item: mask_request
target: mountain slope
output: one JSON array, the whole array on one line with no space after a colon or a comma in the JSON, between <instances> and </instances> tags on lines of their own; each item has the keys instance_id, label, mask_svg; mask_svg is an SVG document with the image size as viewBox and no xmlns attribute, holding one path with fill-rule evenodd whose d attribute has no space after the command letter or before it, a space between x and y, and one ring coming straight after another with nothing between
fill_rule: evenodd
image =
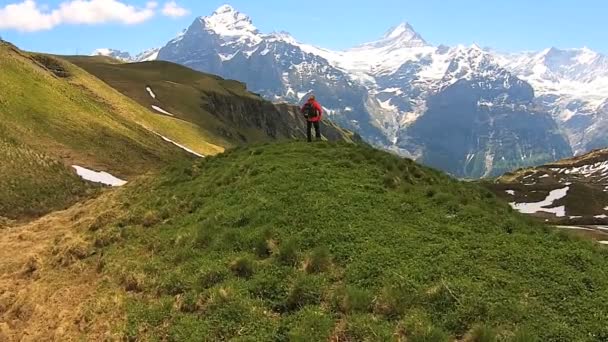
<instances>
[{"instance_id":1,"label":"mountain slope","mask_svg":"<svg viewBox=\"0 0 608 342\"><path fill-rule=\"evenodd\" d=\"M586 48L564 50L555 48L551 48L535 53L528 53L508 55L503 55L501 62L504 66L532 84L539 95L537 102L553 115L562 128L566 131L573 149L577 155L593 149L606 146L603 132L597 126L606 127L608 123L605 104L608 99L608 57Z\"/></svg>"},{"instance_id":2,"label":"mountain slope","mask_svg":"<svg viewBox=\"0 0 608 342\"><path fill-rule=\"evenodd\" d=\"M145 129L144 125L156 128L161 133L170 135L178 129L186 136L192 134L184 124L165 120L148 119L149 113L75 66L49 56L25 53L6 43L1 43L0 48L0 86L3 90L0 96L0 140L2 144L2 172L0 176L0 216L15 218L38 215L64 206L86 195L88 187L78 177L70 165L77 165L100 171L106 171L124 179L158 168L166 163L189 157L186 153L167 143Z\"/></svg>"},{"instance_id":3,"label":"mountain slope","mask_svg":"<svg viewBox=\"0 0 608 342\"><path fill-rule=\"evenodd\" d=\"M509 201L514 208L528 214L539 217L553 223L572 225L608 225L608 150L602 149L593 151L587 154L528 169L523 169L508 173L487 185L501 197Z\"/></svg>"},{"instance_id":4,"label":"mountain slope","mask_svg":"<svg viewBox=\"0 0 608 342\"><path fill-rule=\"evenodd\" d=\"M334 120L344 127L357 132L368 142L443 169L457 176L473 178L498 175L513 168L530 166L571 155L572 151L561 128L556 126L550 109L539 104L530 85L505 65L504 59L476 46L432 47L407 22L392 28L381 39L344 51L332 51L300 43L287 33L260 33L249 17L229 6L222 6L209 16L197 18L187 29L160 49L158 59L179 63L198 70L245 82L250 89L273 101L300 102L307 94L315 93ZM453 133L450 141L452 152L449 158L444 158L446 150L433 134L435 128L446 131L439 121L445 116L462 117L463 123L474 126L464 134L471 139L459 140ZM475 101L470 105L450 95L456 82L462 95ZM440 114L434 108L438 98L442 99ZM475 83L483 84L482 90ZM471 118L482 122L470 122ZM430 121L434 129L428 129Z\"/></svg>"},{"instance_id":5,"label":"mountain slope","mask_svg":"<svg viewBox=\"0 0 608 342\"><path fill-rule=\"evenodd\" d=\"M441 88L428 97L424 114L407 128L402 135L405 139L405 145L398 140L396 145L406 147L412 144L422 146L422 162L460 176L465 175L476 178L498 175L524 165L535 165L571 155L570 148L550 115L539 110L534 103L534 91L529 84L519 79L496 63L493 57L482 50L475 48L447 52L453 55L447 72L443 77Z\"/></svg>"},{"instance_id":6,"label":"mountain slope","mask_svg":"<svg viewBox=\"0 0 608 342\"><path fill-rule=\"evenodd\" d=\"M179 65L162 61L140 63L118 64L90 57L67 57L73 62L155 113L164 113L197 125L204 139L216 145L225 147L239 144L305 136L306 123L295 107L275 105L248 91L243 83L230 80L225 80L217 76L201 73ZM329 140L358 139L326 120L323 124L323 133Z\"/></svg>"},{"instance_id":7,"label":"mountain slope","mask_svg":"<svg viewBox=\"0 0 608 342\"><path fill-rule=\"evenodd\" d=\"M500 341L561 340L596 341L608 337L606 315L608 299L607 256L604 247L549 231L525 219L477 185L455 181L438 172L361 145L287 143L246 147L199 161L172 166L157 179L142 180L121 189L117 204L97 213L95 234L87 239L103 257L84 259L84 265L97 266L127 293L117 292L112 286L99 289L96 296L99 302L106 296L126 299L112 306L126 309L124 337L139 339L157 338L171 340L330 340L389 340L395 338L432 341L475 340L479 334L497 334Z\"/></svg>"}]
</instances>

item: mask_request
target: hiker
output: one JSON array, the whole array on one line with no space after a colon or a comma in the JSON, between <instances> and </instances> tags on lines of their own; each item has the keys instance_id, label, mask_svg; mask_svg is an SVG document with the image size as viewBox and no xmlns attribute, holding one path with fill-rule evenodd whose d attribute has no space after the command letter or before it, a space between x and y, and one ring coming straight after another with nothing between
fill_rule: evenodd
<instances>
[{"instance_id":1,"label":"hiker","mask_svg":"<svg viewBox=\"0 0 608 342\"><path fill-rule=\"evenodd\" d=\"M322 116L322 108L320 104L316 100L314 95L311 95L308 100L301 109L301 112L307 120L307 141L310 142L312 141L312 127L314 124L316 140L321 140L320 123Z\"/></svg>"}]
</instances>

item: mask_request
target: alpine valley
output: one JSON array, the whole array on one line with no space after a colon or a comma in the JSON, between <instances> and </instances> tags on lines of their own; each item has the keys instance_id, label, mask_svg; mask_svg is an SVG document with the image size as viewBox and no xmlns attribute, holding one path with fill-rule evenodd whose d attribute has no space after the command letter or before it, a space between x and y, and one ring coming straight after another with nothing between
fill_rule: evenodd
<instances>
[{"instance_id":1,"label":"alpine valley","mask_svg":"<svg viewBox=\"0 0 608 342\"><path fill-rule=\"evenodd\" d=\"M356 132L373 145L391 150L460 177L473 178L495 176L517 168L541 164L588 151L608 144L608 136L600 134L608 129L608 57L587 49L560 50L552 48L539 52L504 54L477 46L431 46L407 22L392 28L381 39L343 51L333 51L301 43L287 33L260 33L248 16L225 4L209 16L196 18L192 24L175 38L159 49L152 49L133 57L121 51L101 49L94 53L116 57L124 61L137 61L159 59L178 63L194 69L245 82L251 90L273 101L299 102L310 93L316 94L333 120Z\"/></svg>"}]
</instances>

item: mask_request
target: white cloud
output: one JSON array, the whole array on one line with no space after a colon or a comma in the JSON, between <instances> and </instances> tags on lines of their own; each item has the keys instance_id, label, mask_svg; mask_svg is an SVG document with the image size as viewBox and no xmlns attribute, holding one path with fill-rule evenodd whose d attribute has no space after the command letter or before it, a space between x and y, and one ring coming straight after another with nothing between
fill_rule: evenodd
<instances>
[{"instance_id":1,"label":"white cloud","mask_svg":"<svg viewBox=\"0 0 608 342\"><path fill-rule=\"evenodd\" d=\"M168 16L174 18L181 17L189 14L188 10L184 8L179 6L175 1L172 1L165 3L164 8L163 6L162 13L166 16Z\"/></svg>"},{"instance_id":2,"label":"white cloud","mask_svg":"<svg viewBox=\"0 0 608 342\"><path fill-rule=\"evenodd\" d=\"M35 0L25 0L20 3L9 4L0 9L0 29L11 29L28 32L47 30L62 24L98 24L108 22L116 22L126 24L137 24L146 21L154 16L158 4L153 1L147 3L145 8L137 8L117 0L71 0L61 3L58 8L51 10L46 9L45 6L39 7Z\"/></svg>"}]
</instances>

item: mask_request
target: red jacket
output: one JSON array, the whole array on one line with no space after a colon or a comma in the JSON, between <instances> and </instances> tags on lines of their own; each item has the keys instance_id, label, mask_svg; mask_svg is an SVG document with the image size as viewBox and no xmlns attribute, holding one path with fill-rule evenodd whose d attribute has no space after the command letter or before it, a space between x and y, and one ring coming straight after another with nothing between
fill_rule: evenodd
<instances>
[{"instance_id":1,"label":"red jacket","mask_svg":"<svg viewBox=\"0 0 608 342\"><path fill-rule=\"evenodd\" d=\"M316 101L313 100L312 103L313 107L318 111L318 115L316 117L308 118L307 120L310 122L317 122L321 121L322 117L322 108L320 104ZM301 113L304 113L304 111L306 104L304 104L301 109ZM307 103L310 102L312 101L308 101Z\"/></svg>"}]
</instances>

